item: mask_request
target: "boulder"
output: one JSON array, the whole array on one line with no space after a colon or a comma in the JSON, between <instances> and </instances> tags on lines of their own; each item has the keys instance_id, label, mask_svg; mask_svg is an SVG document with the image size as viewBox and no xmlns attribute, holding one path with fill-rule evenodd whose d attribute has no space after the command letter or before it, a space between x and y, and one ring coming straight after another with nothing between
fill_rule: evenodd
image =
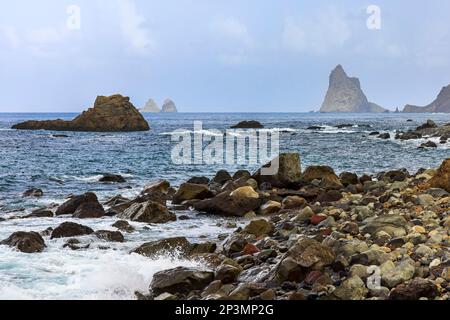
<instances>
[{"instance_id":1,"label":"boulder","mask_svg":"<svg viewBox=\"0 0 450 320\"><path fill-rule=\"evenodd\" d=\"M58 238L72 237L92 234L94 231L89 227L75 223L71 222L64 222L54 229L51 234L51 239Z\"/></svg>"},{"instance_id":2,"label":"boulder","mask_svg":"<svg viewBox=\"0 0 450 320\"><path fill-rule=\"evenodd\" d=\"M100 218L104 216L105 215L105 211L102 205L97 201L90 201L81 204L74 213L73 217L81 219L90 218Z\"/></svg>"},{"instance_id":3,"label":"boulder","mask_svg":"<svg viewBox=\"0 0 450 320\"><path fill-rule=\"evenodd\" d=\"M225 170L221 170L217 172L215 176L211 181L211 183L215 183L221 185L222 185L226 182L233 179L231 175Z\"/></svg>"},{"instance_id":4,"label":"boulder","mask_svg":"<svg viewBox=\"0 0 450 320\"><path fill-rule=\"evenodd\" d=\"M379 134L377 137L377 138L386 140L391 138L390 134L388 133L381 133L383 134Z\"/></svg>"},{"instance_id":5,"label":"boulder","mask_svg":"<svg viewBox=\"0 0 450 320\"><path fill-rule=\"evenodd\" d=\"M134 227L130 225L127 221L123 220L118 220L120 221L116 221L112 226L122 231L130 233L135 231Z\"/></svg>"},{"instance_id":6,"label":"boulder","mask_svg":"<svg viewBox=\"0 0 450 320\"><path fill-rule=\"evenodd\" d=\"M184 183L179 188L173 198L173 204L180 204L187 200L192 200L196 199L201 200L208 198L210 198L214 196L213 192L210 190L206 184L202 184Z\"/></svg>"},{"instance_id":7,"label":"boulder","mask_svg":"<svg viewBox=\"0 0 450 320\"><path fill-rule=\"evenodd\" d=\"M192 245L185 237L177 237L171 238L163 239L146 243L135 249L131 252L150 257L155 257L164 254L171 254L175 253L183 255L183 256L188 255Z\"/></svg>"},{"instance_id":8,"label":"boulder","mask_svg":"<svg viewBox=\"0 0 450 320\"><path fill-rule=\"evenodd\" d=\"M365 298L369 291L366 287L364 282L361 279L361 278L355 275L345 280L332 294L341 300L362 300Z\"/></svg>"},{"instance_id":9,"label":"boulder","mask_svg":"<svg viewBox=\"0 0 450 320\"><path fill-rule=\"evenodd\" d=\"M437 148L437 144L432 141L427 141L426 143L422 143L419 147L420 148Z\"/></svg>"},{"instance_id":10,"label":"boulder","mask_svg":"<svg viewBox=\"0 0 450 320\"><path fill-rule=\"evenodd\" d=\"M284 198L282 202L282 208L285 209L289 209L302 208L306 206L307 204L306 200L303 198L299 196L288 196Z\"/></svg>"},{"instance_id":11,"label":"boulder","mask_svg":"<svg viewBox=\"0 0 450 320\"><path fill-rule=\"evenodd\" d=\"M58 207L55 213L56 216L62 215L73 214L80 208L79 212L77 214L81 216L85 216L95 215L95 217L100 217L104 215L104 209L102 215L101 213L102 209L100 209L101 205L98 201L97 197L93 192L88 192L82 195L74 196L69 200L64 203ZM90 210L93 210L92 214L89 214Z\"/></svg>"},{"instance_id":12,"label":"boulder","mask_svg":"<svg viewBox=\"0 0 450 320\"><path fill-rule=\"evenodd\" d=\"M275 280L279 283L286 281L290 281L299 282L303 281L308 273L313 270L317 270L319 271L325 267L331 265L335 259L335 255L332 249L312 239L304 237L299 239L297 243L293 245L283 257L282 259L275 269Z\"/></svg>"},{"instance_id":13,"label":"boulder","mask_svg":"<svg viewBox=\"0 0 450 320\"><path fill-rule=\"evenodd\" d=\"M36 188L32 188L27 190L23 193L23 197L42 197L43 195L43 191L40 189Z\"/></svg>"},{"instance_id":14,"label":"boulder","mask_svg":"<svg viewBox=\"0 0 450 320\"><path fill-rule=\"evenodd\" d=\"M213 198L199 201L194 204L194 208L199 211L215 214L229 216L237 216L242 217L248 212L257 210L260 206L262 201L260 197L256 197L256 192L250 187L243 187L247 189L235 190L234 196L226 192L221 193Z\"/></svg>"},{"instance_id":15,"label":"boulder","mask_svg":"<svg viewBox=\"0 0 450 320\"><path fill-rule=\"evenodd\" d=\"M434 176L430 181L430 186L433 188L439 188L443 189L448 192L450 192L450 158L444 161L439 168L437 172Z\"/></svg>"},{"instance_id":16,"label":"boulder","mask_svg":"<svg viewBox=\"0 0 450 320\"><path fill-rule=\"evenodd\" d=\"M389 288L393 288L396 286L413 278L415 272L415 268L410 261L401 261L398 265L391 269L383 273L382 274L382 284Z\"/></svg>"},{"instance_id":17,"label":"boulder","mask_svg":"<svg viewBox=\"0 0 450 320\"><path fill-rule=\"evenodd\" d=\"M384 215L376 217L366 219L362 228L362 233L368 233L373 236L377 234L378 232L383 231L387 233L392 237L399 237L403 236L407 234L407 222L403 216L397 215Z\"/></svg>"},{"instance_id":18,"label":"boulder","mask_svg":"<svg viewBox=\"0 0 450 320\"><path fill-rule=\"evenodd\" d=\"M252 198L257 199L259 198L259 194L251 187L249 186L245 186L243 187L237 188L237 189L230 193L230 196L234 198L239 199Z\"/></svg>"},{"instance_id":19,"label":"boulder","mask_svg":"<svg viewBox=\"0 0 450 320\"><path fill-rule=\"evenodd\" d=\"M170 183L166 180L157 180L159 181L154 181L147 185L141 193L142 195L151 194L157 192L165 194L167 194L170 188Z\"/></svg>"},{"instance_id":20,"label":"boulder","mask_svg":"<svg viewBox=\"0 0 450 320\"><path fill-rule=\"evenodd\" d=\"M350 185L354 185L358 184L358 176L354 173L346 172L342 172L339 177L340 181L341 181L342 185L346 186Z\"/></svg>"},{"instance_id":21,"label":"boulder","mask_svg":"<svg viewBox=\"0 0 450 320\"><path fill-rule=\"evenodd\" d=\"M99 180L99 182L114 183L122 183L126 182L126 179L122 176L117 174L113 174L107 173L108 174L104 174Z\"/></svg>"},{"instance_id":22,"label":"boulder","mask_svg":"<svg viewBox=\"0 0 450 320\"><path fill-rule=\"evenodd\" d=\"M236 282L237 279L242 269L231 265L226 264L222 265L216 270L215 275L215 280L219 280L224 284L228 284Z\"/></svg>"},{"instance_id":23,"label":"boulder","mask_svg":"<svg viewBox=\"0 0 450 320\"><path fill-rule=\"evenodd\" d=\"M400 284L390 292L389 300L418 300L422 298L434 299L438 294L438 289L436 285L432 282L426 279L420 278L415 278L415 279L407 283Z\"/></svg>"},{"instance_id":24,"label":"boulder","mask_svg":"<svg viewBox=\"0 0 450 320\"><path fill-rule=\"evenodd\" d=\"M259 237L263 235L269 235L273 233L274 229L274 225L270 222L264 219L260 219L258 220L254 220L249 223L245 228L244 231L249 234L256 235L254 236Z\"/></svg>"},{"instance_id":25,"label":"boulder","mask_svg":"<svg viewBox=\"0 0 450 320\"><path fill-rule=\"evenodd\" d=\"M176 221L176 215L172 213L164 206L158 203L151 201L140 203L135 203L118 215L118 218L123 219L140 222L149 223L165 223L171 221Z\"/></svg>"},{"instance_id":26,"label":"boulder","mask_svg":"<svg viewBox=\"0 0 450 320\"><path fill-rule=\"evenodd\" d=\"M117 231L101 230L97 230L99 231L95 231L94 234L99 239L111 242L124 242L124 237L121 232Z\"/></svg>"},{"instance_id":27,"label":"boulder","mask_svg":"<svg viewBox=\"0 0 450 320\"><path fill-rule=\"evenodd\" d=\"M117 94L108 97L102 96L98 96L93 107L85 111L74 119L69 121L62 120L36 121L29 121L17 124L12 127L13 129L28 130L41 130L64 131L109 132L140 131L148 131L149 127L148 123L135 107L130 102L129 97L125 97Z\"/></svg>"},{"instance_id":28,"label":"boulder","mask_svg":"<svg viewBox=\"0 0 450 320\"><path fill-rule=\"evenodd\" d=\"M193 184L208 185L210 183L210 179L206 177L200 176L198 177L193 177L188 180L187 183Z\"/></svg>"},{"instance_id":29,"label":"boulder","mask_svg":"<svg viewBox=\"0 0 450 320\"><path fill-rule=\"evenodd\" d=\"M152 282L150 286L152 292L157 295L167 292L167 293L178 294L187 294L194 290L202 290L214 280L214 273L209 271L205 271L198 269L182 267L166 270L154 274Z\"/></svg>"},{"instance_id":30,"label":"boulder","mask_svg":"<svg viewBox=\"0 0 450 320\"><path fill-rule=\"evenodd\" d=\"M42 252L46 246L42 236L35 232L15 232L6 239L0 242L0 245L6 245L17 248L20 251L24 253L31 253Z\"/></svg>"},{"instance_id":31,"label":"boulder","mask_svg":"<svg viewBox=\"0 0 450 320\"><path fill-rule=\"evenodd\" d=\"M250 120L252 121L242 121L235 125L231 126L232 129L261 129L265 127L259 122L254 120Z\"/></svg>"},{"instance_id":32,"label":"boulder","mask_svg":"<svg viewBox=\"0 0 450 320\"><path fill-rule=\"evenodd\" d=\"M32 211L28 216L27 214L26 218L42 218L53 217L53 215L54 215L52 211L46 208L43 208Z\"/></svg>"},{"instance_id":33,"label":"boulder","mask_svg":"<svg viewBox=\"0 0 450 320\"><path fill-rule=\"evenodd\" d=\"M302 181L310 183L314 180L320 180L320 186L326 189L340 190L344 187L332 168L328 166L310 166L304 171L301 177Z\"/></svg>"},{"instance_id":34,"label":"boulder","mask_svg":"<svg viewBox=\"0 0 450 320\"><path fill-rule=\"evenodd\" d=\"M269 201L260 207L259 212L262 215L268 215L276 213L280 211L281 209L281 203L276 201Z\"/></svg>"},{"instance_id":35,"label":"boulder","mask_svg":"<svg viewBox=\"0 0 450 320\"><path fill-rule=\"evenodd\" d=\"M273 187L281 188L286 187L296 187L300 183L301 173L300 155L297 153L282 153L275 159L261 168L253 175L253 179L257 181L259 185L266 183L270 184L272 188Z\"/></svg>"}]
</instances>

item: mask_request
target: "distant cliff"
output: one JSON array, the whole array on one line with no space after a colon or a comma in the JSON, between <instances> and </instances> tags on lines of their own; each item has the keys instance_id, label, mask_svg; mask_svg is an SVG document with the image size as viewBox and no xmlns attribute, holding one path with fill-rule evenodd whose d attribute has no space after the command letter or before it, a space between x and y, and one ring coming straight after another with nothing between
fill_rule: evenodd
<instances>
[{"instance_id":1,"label":"distant cliff","mask_svg":"<svg viewBox=\"0 0 450 320\"><path fill-rule=\"evenodd\" d=\"M331 73L329 83L329 87L324 101L320 110L320 112L326 113L333 112L353 112L357 113L370 112L387 112L389 111L376 104L369 102L367 98L361 89L359 78L348 77L341 65L338 65Z\"/></svg>"},{"instance_id":2,"label":"distant cliff","mask_svg":"<svg viewBox=\"0 0 450 320\"><path fill-rule=\"evenodd\" d=\"M174 113L178 112L177 108L174 102L170 99L166 99L163 104L161 112L166 113Z\"/></svg>"},{"instance_id":3,"label":"distant cliff","mask_svg":"<svg viewBox=\"0 0 450 320\"><path fill-rule=\"evenodd\" d=\"M450 113L450 84L441 90L437 98L430 104L422 107L418 106L410 105L406 105L403 112L408 113L422 113L426 112L437 113Z\"/></svg>"},{"instance_id":4,"label":"distant cliff","mask_svg":"<svg viewBox=\"0 0 450 320\"><path fill-rule=\"evenodd\" d=\"M152 99L149 99L149 100L146 104L140 111L144 113L158 113L162 111L160 109L156 102Z\"/></svg>"}]
</instances>

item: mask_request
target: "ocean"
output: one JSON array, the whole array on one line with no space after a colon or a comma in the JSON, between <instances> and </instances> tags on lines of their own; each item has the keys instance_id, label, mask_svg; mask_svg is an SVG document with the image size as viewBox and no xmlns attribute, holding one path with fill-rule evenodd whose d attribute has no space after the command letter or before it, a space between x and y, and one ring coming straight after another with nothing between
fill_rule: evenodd
<instances>
[{"instance_id":1,"label":"ocean","mask_svg":"<svg viewBox=\"0 0 450 320\"><path fill-rule=\"evenodd\" d=\"M76 114L45 114L5 113L0 115L0 218L24 215L37 208L60 204L71 194L79 194L89 191L95 192L102 201L118 194L128 197L136 196L150 181L165 179L177 186L191 177L201 175L211 177L221 168L233 172L239 169L255 169L260 165L206 165L176 164L172 162L171 152L175 144L171 139L171 132L177 129L192 133L194 121L202 121L204 136L214 135L214 130L224 131L241 120L258 120L269 130L280 132L280 152L300 152L303 168L309 165L330 165L336 172L349 171L361 174L401 168L414 172L421 168L435 167L450 156L450 142L439 144L437 149L417 149L424 140L398 141L394 139L395 131L413 129L430 118L438 124L450 123L450 114L343 114L293 113L210 113L145 114L152 128L149 132L115 133L101 133L26 131L10 130L11 125L25 120L72 119ZM137 231L131 234L125 234L126 242L115 244L94 242L88 250L73 251L63 247L64 239L46 240L47 249L41 254L24 254L5 246L0 246L0 299L132 299L136 290L146 291L155 272L182 265L199 266L199 262L187 261L174 256L164 256L154 260L127 252L147 241L175 236L185 236L193 242L217 240L218 235L230 232L226 225L231 220L239 226L244 222L238 219L206 216L187 210L176 214L188 214L193 219L151 226L132 222ZM40 231L74 219L58 218L18 219L0 221L0 241L16 231ZM115 218L106 217L101 219L88 219L80 222L94 229L111 229ZM128 181L124 184L102 184L97 181L105 173L122 174ZM44 190L44 196L40 198L23 198L21 193L32 187ZM382 140L368 134L374 131L389 132L392 139ZM321 130L307 129L316 125L323 126ZM342 124L352 124L343 128L335 127ZM63 133L66 137L54 137Z\"/></svg>"}]
</instances>

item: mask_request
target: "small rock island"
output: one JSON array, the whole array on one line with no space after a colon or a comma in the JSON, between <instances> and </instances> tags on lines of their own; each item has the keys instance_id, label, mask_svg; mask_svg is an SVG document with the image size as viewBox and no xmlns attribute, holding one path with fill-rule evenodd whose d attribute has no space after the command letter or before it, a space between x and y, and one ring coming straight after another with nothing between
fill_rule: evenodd
<instances>
[{"instance_id":1,"label":"small rock island","mask_svg":"<svg viewBox=\"0 0 450 320\"><path fill-rule=\"evenodd\" d=\"M64 131L104 132L119 132L142 131L146 131L150 130L149 124L138 110L132 104L129 97L125 97L119 94L109 96L98 96L93 107L85 111L74 119L69 121L60 119L55 120L37 121L28 121L14 125L11 129L28 130L41 130Z\"/></svg>"},{"instance_id":2,"label":"small rock island","mask_svg":"<svg viewBox=\"0 0 450 320\"><path fill-rule=\"evenodd\" d=\"M148 101L142 109L139 110L143 113L157 113L161 112L161 110L158 105L153 99L149 99Z\"/></svg>"},{"instance_id":3,"label":"small rock island","mask_svg":"<svg viewBox=\"0 0 450 320\"><path fill-rule=\"evenodd\" d=\"M166 99L163 104L161 112L164 113L177 113L178 111L176 106L174 102L170 99Z\"/></svg>"},{"instance_id":4,"label":"small rock island","mask_svg":"<svg viewBox=\"0 0 450 320\"><path fill-rule=\"evenodd\" d=\"M331 73L329 83L329 87L324 101L320 110L323 113L339 112L356 113L376 113L389 112L387 110L374 103L369 102L361 88L359 78L348 77L342 66L338 65Z\"/></svg>"}]
</instances>

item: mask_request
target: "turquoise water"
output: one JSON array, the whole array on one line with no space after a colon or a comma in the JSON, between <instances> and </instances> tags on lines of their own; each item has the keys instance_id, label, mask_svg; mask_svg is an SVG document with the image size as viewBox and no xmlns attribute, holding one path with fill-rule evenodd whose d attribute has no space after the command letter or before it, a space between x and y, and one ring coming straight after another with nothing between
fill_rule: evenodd
<instances>
[{"instance_id":1,"label":"turquoise water","mask_svg":"<svg viewBox=\"0 0 450 320\"><path fill-rule=\"evenodd\" d=\"M450 123L450 115L438 114L331 114L181 114L146 114L151 127L150 132L124 133L88 133L66 132L67 138L55 138L52 131L19 131L8 129L15 123L32 119L72 119L76 114L0 114L0 217L23 215L38 207L61 203L68 195L93 191L103 200L120 193L126 196L136 195L144 185L155 179L166 179L177 185L195 175L212 176L219 169L237 170L248 166L230 165L177 165L171 162L171 151L175 144L171 139L170 133L175 130L193 131L193 121L202 121L205 136L210 136L212 128L223 131L242 120L258 120L268 129L281 131L280 150L302 153L302 167L313 164L331 165L337 172L348 171L367 173L403 167L413 172L422 167L434 167L450 156L450 142L433 150L420 150L416 147L425 140L409 141L381 140L367 135L372 131L389 132L394 135L395 130L406 130L417 127L428 119L433 119L439 124ZM0 245L0 298L95 299L128 299L133 297L133 290L146 290L154 272L178 265L190 265L195 263L167 257L156 260L126 254L129 250L146 241L177 235L184 235L194 242L204 238L216 239L217 235L228 230L224 227L226 219L196 215L195 212L182 212L191 216L193 220L181 221L148 228L144 225L134 224L138 231L127 236L125 244L115 244L105 251L95 241L89 250L74 252L62 248L63 241L46 239L47 249L42 254L26 255ZM56 226L67 218L9 220L0 223L0 239L4 239L15 231L37 231ZM106 172L121 174L127 179L127 183L118 185L98 183L99 176ZM111 229L112 218L82 221L95 229ZM31 187L42 188L44 196L38 199L22 198L22 192ZM310 125L324 125L324 130L307 130ZM348 123L354 126L340 129L333 126ZM256 164L249 169L256 169Z\"/></svg>"}]
</instances>

